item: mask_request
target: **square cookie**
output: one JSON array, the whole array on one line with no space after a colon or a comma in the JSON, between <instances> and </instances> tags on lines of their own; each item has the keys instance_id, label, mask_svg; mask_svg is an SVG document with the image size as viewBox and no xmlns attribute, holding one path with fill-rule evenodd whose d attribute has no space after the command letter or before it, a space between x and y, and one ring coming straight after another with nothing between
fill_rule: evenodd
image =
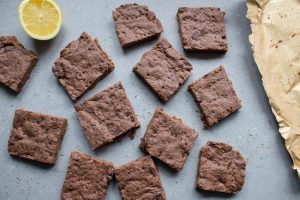
<instances>
[{"instance_id":1,"label":"square cookie","mask_svg":"<svg viewBox=\"0 0 300 200\"><path fill-rule=\"evenodd\" d=\"M60 83L73 101L79 99L82 95L95 86L97 82L103 78L108 74L114 69L114 65L109 57L101 47L97 39L93 39L87 33L83 32L80 37L76 40L67 45L60 53L60 57L55 61L55 65L52 70L54 74L58 79Z\"/></svg>"},{"instance_id":2,"label":"square cookie","mask_svg":"<svg viewBox=\"0 0 300 200\"><path fill-rule=\"evenodd\" d=\"M181 38L182 43L185 50L194 51L192 50L200 51L204 51L227 52L227 42L225 29L224 18L225 13L218 8L209 7L203 8L192 8L182 7L178 9L177 16Z\"/></svg>"},{"instance_id":3,"label":"square cookie","mask_svg":"<svg viewBox=\"0 0 300 200\"><path fill-rule=\"evenodd\" d=\"M161 23L156 17L155 13L149 10L147 6L143 5L133 4L124 4L117 8L113 12L113 18L115 22L116 32L119 39L120 43L123 48L148 40L152 38L158 37L163 30Z\"/></svg>"},{"instance_id":4,"label":"square cookie","mask_svg":"<svg viewBox=\"0 0 300 200\"><path fill-rule=\"evenodd\" d=\"M94 96L80 104L75 105L75 109L81 125L88 140L90 145L94 149L101 147L116 140L121 136L129 132L131 132L140 126L133 109L128 99L124 89L120 81L112 86L98 93Z\"/></svg>"},{"instance_id":5,"label":"square cookie","mask_svg":"<svg viewBox=\"0 0 300 200\"><path fill-rule=\"evenodd\" d=\"M166 196L160 180L160 177L156 168L155 164L150 156L146 156L138 159L134 161L130 162L115 169L115 175L121 195L122 199L125 200L143 199L148 200L166 200Z\"/></svg>"},{"instance_id":6,"label":"square cookie","mask_svg":"<svg viewBox=\"0 0 300 200\"><path fill-rule=\"evenodd\" d=\"M192 66L181 54L176 51L166 39L161 38L157 43L152 50L149 51L144 54L139 62L135 66L133 70L152 90L163 102L167 102L170 98L172 96L179 90L183 83L187 80L190 75L192 70Z\"/></svg>"},{"instance_id":7,"label":"square cookie","mask_svg":"<svg viewBox=\"0 0 300 200\"><path fill-rule=\"evenodd\" d=\"M0 36L0 83L8 87L15 92L20 92L28 79L32 71L38 60L38 56L30 50L25 49L21 43L17 39L15 36Z\"/></svg>"},{"instance_id":8,"label":"square cookie","mask_svg":"<svg viewBox=\"0 0 300 200\"><path fill-rule=\"evenodd\" d=\"M202 119L204 123L204 128L209 128L240 108L241 107L241 103L239 99L236 94L231 82L228 77L223 66L220 66L198 80L194 81L190 86L189 84L189 90L192 94L196 102L199 107L202 114Z\"/></svg>"},{"instance_id":9,"label":"square cookie","mask_svg":"<svg viewBox=\"0 0 300 200\"><path fill-rule=\"evenodd\" d=\"M172 168L178 171L182 170L185 163L195 141L198 135L195 131L186 125L179 119L174 116L167 115L161 108L155 110L155 112L148 126L144 136L141 141L140 148L152 156L160 160L168 165Z\"/></svg>"},{"instance_id":10,"label":"square cookie","mask_svg":"<svg viewBox=\"0 0 300 200\"><path fill-rule=\"evenodd\" d=\"M238 151L233 150L231 146L223 143L217 142L208 141L206 145L201 148L199 160L198 171L196 181L196 187L203 190L219 192L228 193L232 194L237 192L241 190L244 183L245 175L246 162Z\"/></svg>"},{"instance_id":11,"label":"square cookie","mask_svg":"<svg viewBox=\"0 0 300 200\"><path fill-rule=\"evenodd\" d=\"M77 152L72 152L62 190L61 197L62 200L104 200L108 189L109 182L112 178L114 170L113 164L109 162L101 160L98 160L87 155Z\"/></svg>"},{"instance_id":12,"label":"square cookie","mask_svg":"<svg viewBox=\"0 0 300 200\"><path fill-rule=\"evenodd\" d=\"M55 164L61 145L65 132L67 124L67 119L39 113L36 113L19 109L15 113L13 124L13 128L8 142L8 152L12 155L36 161L47 164Z\"/></svg>"}]
</instances>

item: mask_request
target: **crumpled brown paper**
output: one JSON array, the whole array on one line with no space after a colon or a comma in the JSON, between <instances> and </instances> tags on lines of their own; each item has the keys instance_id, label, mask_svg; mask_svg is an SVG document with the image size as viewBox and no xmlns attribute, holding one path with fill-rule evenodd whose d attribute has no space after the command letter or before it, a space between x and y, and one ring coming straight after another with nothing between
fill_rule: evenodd
<instances>
[{"instance_id":1,"label":"crumpled brown paper","mask_svg":"<svg viewBox=\"0 0 300 200\"><path fill-rule=\"evenodd\" d=\"M249 38L254 54L254 58L257 64L262 77L263 84L267 94L273 112L279 124L279 131L285 140L285 145L293 161L293 167L298 173L300 179L300 22L300 0L247 0L248 10L247 17L251 22L252 33Z\"/></svg>"}]
</instances>

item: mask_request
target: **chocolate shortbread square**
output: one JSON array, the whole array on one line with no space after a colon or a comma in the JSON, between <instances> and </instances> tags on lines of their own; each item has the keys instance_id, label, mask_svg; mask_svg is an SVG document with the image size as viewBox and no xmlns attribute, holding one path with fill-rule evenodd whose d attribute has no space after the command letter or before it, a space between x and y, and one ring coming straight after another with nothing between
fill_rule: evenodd
<instances>
[{"instance_id":1,"label":"chocolate shortbread square","mask_svg":"<svg viewBox=\"0 0 300 200\"><path fill-rule=\"evenodd\" d=\"M105 161L96 159L90 156L77 152L72 152L62 190L61 195L61 200L104 200L108 189L109 182L112 178L114 172L114 168L112 163Z\"/></svg>"},{"instance_id":2,"label":"chocolate shortbread square","mask_svg":"<svg viewBox=\"0 0 300 200\"><path fill-rule=\"evenodd\" d=\"M55 61L55 65L52 70L54 74L58 79L60 83L64 88L67 93L72 100L75 101L78 99L89 90L95 86L98 81L102 79L110 73L114 69L114 65L109 57L101 47L97 39L93 39L87 33L83 32L80 37L76 40L68 44L60 53L60 57Z\"/></svg>"},{"instance_id":3,"label":"chocolate shortbread square","mask_svg":"<svg viewBox=\"0 0 300 200\"><path fill-rule=\"evenodd\" d=\"M241 103L232 85L232 83L229 79L223 66L220 66L198 80L194 81L190 86L189 84L189 90L192 94L202 114L202 119L204 123L205 128L209 128L232 113L236 111L241 107Z\"/></svg>"},{"instance_id":4,"label":"chocolate shortbread square","mask_svg":"<svg viewBox=\"0 0 300 200\"><path fill-rule=\"evenodd\" d=\"M192 51L205 51L226 52L228 47L227 43L227 39L225 29L224 17L225 13L218 8L209 7L201 8L192 8L182 7L178 9L177 16L178 21L179 25L179 30L183 47L185 50Z\"/></svg>"},{"instance_id":5,"label":"chocolate shortbread square","mask_svg":"<svg viewBox=\"0 0 300 200\"><path fill-rule=\"evenodd\" d=\"M61 145L65 132L67 124L67 120L63 118L23 110L19 109L20 110L16 110L13 123L13 127L8 143L8 152L12 155L36 161L47 164L55 164Z\"/></svg>"},{"instance_id":6,"label":"chocolate shortbread square","mask_svg":"<svg viewBox=\"0 0 300 200\"><path fill-rule=\"evenodd\" d=\"M241 190L244 183L245 175L246 162L239 152L234 150L231 146L223 143L217 142L208 141L206 145L201 148L198 167L198 171L196 181L196 187L203 190L219 192L228 193L235 193Z\"/></svg>"},{"instance_id":7,"label":"chocolate shortbread square","mask_svg":"<svg viewBox=\"0 0 300 200\"><path fill-rule=\"evenodd\" d=\"M176 51L166 39L161 38L157 43L152 50L149 51L144 54L139 62L135 66L133 70L152 90L163 102L167 102L181 87L190 75L192 70L192 66L181 54Z\"/></svg>"},{"instance_id":8,"label":"chocolate shortbread square","mask_svg":"<svg viewBox=\"0 0 300 200\"><path fill-rule=\"evenodd\" d=\"M133 4L124 4L117 8L113 12L113 18L115 22L116 32L122 47L127 47L153 38L158 37L163 30L161 23L156 16L154 12L150 11L147 6L143 5Z\"/></svg>"},{"instance_id":9,"label":"chocolate shortbread square","mask_svg":"<svg viewBox=\"0 0 300 200\"><path fill-rule=\"evenodd\" d=\"M168 165L172 168L178 171L182 170L185 163L195 141L198 135L195 131L186 125L179 119L174 116L167 115L161 108L155 110L155 112L148 126L144 136L140 145L141 149L143 150L152 156L160 160Z\"/></svg>"},{"instance_id":10,"label":"chocolate shortbread square","mask_svg":"<svg viewBox=\"0 0 300 200\"><path fill-rule=\"evenodd\" d=\"M166 196L160 180L160 176L152 159L150 156L146 156L121 166L115 169L115 175L121 196L123 200L144 199L162 200L166 200Z\"/></svg>"},{"instance_id":11,"label":"chocolate shortbread square","mask_svg":"<svg viewBox=\"0 0 300 200\"><path fill-rule=\"evenodd\" d=\"M133 109L129 101L121 82L118 82L112 86L98 93L92 97L82 103L75 105L75 109L81 125L88 140L92 148L95 149L103 146L114 141L121 136L125 134L134 130L140 126Z\"/></svg>"},{"instance_id":12,"label":"chocolate shortbread square","mask_svg":"<svg viewBox=\"0 0 300 200\"><path fill-rule=\"evenodd\" d=\"M24 46L19 42L15 36L0 36L0 83L8 87L15 92L20 92L28 79L29 79L31 73L38 60L38 56L33 52L24 48Z\"/></svg>"}]
</instances>

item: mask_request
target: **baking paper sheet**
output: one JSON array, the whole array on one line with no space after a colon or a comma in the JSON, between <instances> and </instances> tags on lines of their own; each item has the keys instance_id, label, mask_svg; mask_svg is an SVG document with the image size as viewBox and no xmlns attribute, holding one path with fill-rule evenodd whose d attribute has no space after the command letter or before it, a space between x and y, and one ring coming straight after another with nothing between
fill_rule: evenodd
<instances>
[{"instance_id":1,"label":"baking paper sheet","mask_svg":"<svg viewBox=\"0 0 300 200\"><path fill-rule=\"evenodd\" d=\"M300 25L299 21L300 17L300 0L247 0L248 10L247 16L251 22L252 33L249 38L254 54L254 58L257 64L262 77L263 84L269 100L273 112L279 124L279 131L284 139L286 147L293 161L293 167L298 173L300 179Z\"/></svg>"}]
</instances>

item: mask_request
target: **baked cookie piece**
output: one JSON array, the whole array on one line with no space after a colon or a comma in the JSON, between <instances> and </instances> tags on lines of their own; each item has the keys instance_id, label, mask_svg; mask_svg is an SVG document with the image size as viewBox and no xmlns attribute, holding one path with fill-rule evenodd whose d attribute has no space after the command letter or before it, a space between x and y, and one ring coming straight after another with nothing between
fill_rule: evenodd
<instances>
[{"instance_id":1,"label":"baked cookie piece","mask_svg":"<svg viewBox=\"0 0 300 200\"><path fill-rule=\"evenodd\" d=\"M200 189L211 191L227 193L235 193L241 190L244 183L245 175L246 162L238 151L233 150L231 146L223 143L210 141L201 149L200 154L198 172L196 180L196 187Z\"/></svg>"},{"instance_id":2,"label":"baked cookie piece","mask_svg":"<svg viewBox=\"0 0 300 200\"><path fill-rule=\"evenodd\" d=\"M223 66L220 66L198 80L194 81L190 86L189 84L189 90L192 94L194 98L202 113L202 119L204 123L205 128L209 128L240 108L241 104L239 99L236 94L231 82L228 77Z\"/></svg>"},{"instance_id":3,"label":"baked cookie piece","mask_svg":"<svg viewBox=\"0 0 300 200\"><path fill-rule=\"evenodd\" d=\"M224 17L225 13L218 8L209 7L203 8L192 8L182 7L178 9L177 16L178 21L179 25L179 30L181 37L183 48L190 51L196 50L197 51L204 51L227 52L227 42L225 30Z\"/></svg>"},{"instance_id":4,"label":"baked cookie piece","mask_svg":"<svg viewBox=\"0 0 300 200\"><path fill-rule=\"evenodd\" d=\"M8 152L12 155L36 161L47 164L55 164L61 145L65 132L67 124L67 120L66 119L53 116L36 113L19 109L20 110L16 110L13 123L13 127L8 143Z\"/></svg>"},{"instance_id":5,"label":"baked cookie piece","mask_svg":"<svg viewBox=\"0 0 300 200\"><path fill-rule=\"evenodd\" d=\"M0 36L0 83L8 87L15 92L20 92L28 79L32 71L38 60L38 56L30 50L25 49L21 43L17 39L15 36Z\"/></svg>"},{"instance_id":6,"label":"baked cookie piece","mask_svg":"<svg viewBox=\"0 0 300 200\"><path fill-rule=\"evenodd\" d=\"M96 159L84 154L77 152L72 152L62 190L61 197L62 200L104 200L108 189L109 182L112 178L114 169L112 163L105 161Z\"/></svg>"},{"instance_id":7,"label":"baked cookie piece","mask_svg":"<svg viewBox=\"0 0 300 200\"><path fill-rule=\"evenodd\" d=\"M155 112L148 126L140 145L141 149L145 151L152 156L155 157L168 165L172 168L178 171L182 170L185 163L195 141L198 135L195 131L186 125L179 119L173 116L170 116L164 112L161 108L155 110Z\"/></svg>"},{"instance_id":8,"label":"baked cookie piece","mask_svg":"<svg viewBox=\"0 0 300 200\"><path fill-rule=\"evenodd\" d=\"M103 146L114 141L122 135L131 132L140 126L133 109L128 99L124 89L120 81L112 86L98 93L94 96L80 104L75 105L75 109L81 125L88 140L92 148L95 149Z\"/></svg>"},{"instance_id":9,"label":"baked cookie piece","mask_svg":"<svg viewBox=\"0 0 300 200\"><path fill-rule=\"evenodd\" d=\"M117 8L112 12L118 38L122 47L127 47L137 43L140 43L146 40L153 38L158 37L163 30L161 23L156 17L155 13L149 10L147 6L143 5L133 4L124 4Z\"/></svg>"},{"instance_id":10,"label":"baked cookie piece","mask_svg":"<svg viewBox=\"0 0 300 200\"><path fill-rule=\"evenodd\" d=\"M114 65L111 60L101 47L97 39L93 39L87 33L83 32L80 37L76 40L67 45L60 53L60 57L55 61L55 65L52 70L54 74L58 79L60 83L73 101L77 100L79 98L90 89L94 87L98 81L102 79L114 69Z\"/></svg>"},{"instance_id":11,"label":"baked cookie piece","mask_svg":"<svg viewBox=\"0 0 300 200\"><path fill-rule=\"evenodd\" d=\"M176 51L166 39L161 38L151 51L149 51L144 54L139 62L135 66L133 70L152 90L163 102L167 102L170 98L172 96L179 90L183 83L187 80L190 75L192 70L192 66L181 54Z\"/></svg>"},{"instance_id":12,"label":"baked cookie piece","mask_svg":"<svg viewBox=\"0 0 300 200\"><path fill-rule=\"evenodd\" d=\"M155 164L150 156L146 156L121 166L115 169L115 175L121 195L123 200L143 199L148 200L166 200L166 196L160 180L160 177L156 168Z\"/></svg>"}]
</instances>

